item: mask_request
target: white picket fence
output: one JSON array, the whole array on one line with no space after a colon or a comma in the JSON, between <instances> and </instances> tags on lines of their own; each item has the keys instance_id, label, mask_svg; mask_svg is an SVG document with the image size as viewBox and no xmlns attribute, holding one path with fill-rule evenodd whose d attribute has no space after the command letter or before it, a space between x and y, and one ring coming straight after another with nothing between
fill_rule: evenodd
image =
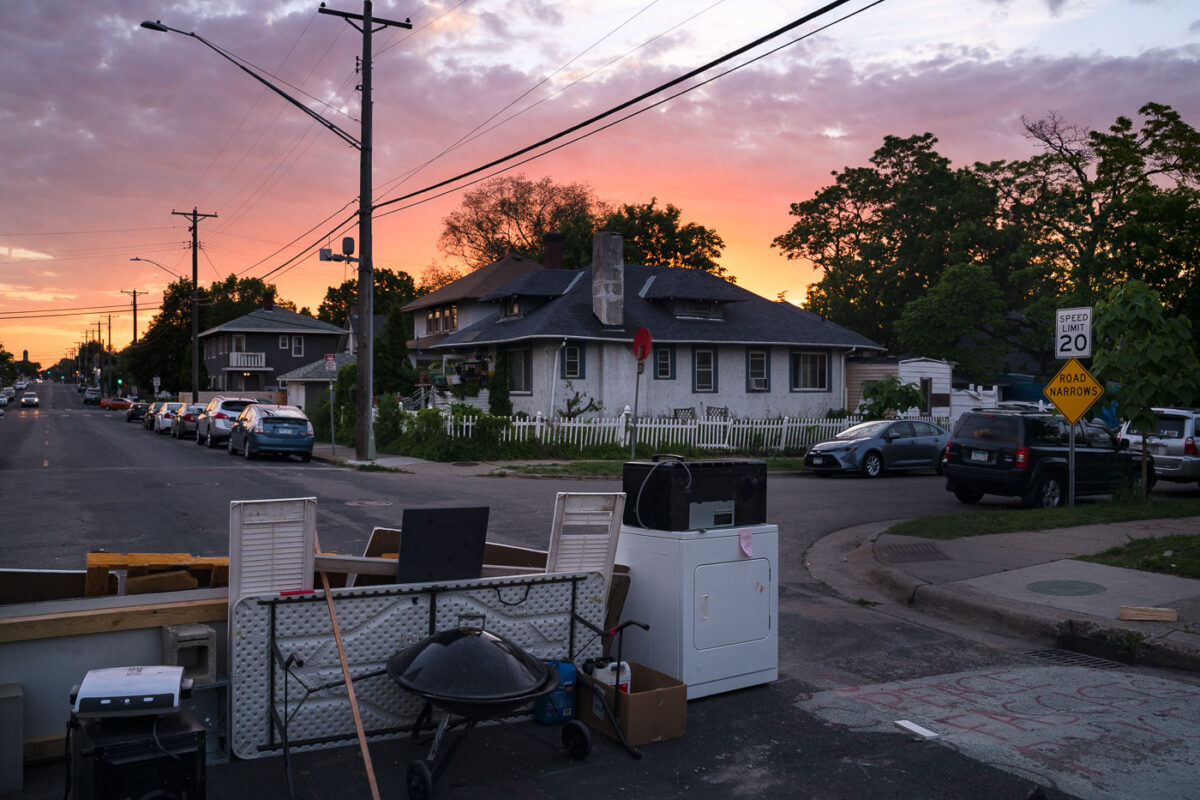
<instances>
[{"instance_id":1,"label":"white picket fence","mask_svg":"<svg viewBox=\"0 0 1200 800\"><path fill-rule=\"evenodd\" d=\"M862 421L862 417L851 416L840 419L779 417L770 419L686 420L669 418L637 419L636 434L638 444L658 446L673 445L751 453L773 451L801 450L832 437L849 427ZM594 445L630 446L635 429L628 409L618 417L578 419L549 419L539 414L530 418L502 418L508 423L501 435L501 441L538 441L582 448ZM454 418L446 413L446 432L453 437L473 437L477 417ZM948 420L929 417L905 417L945 425Z\"/></svg>"}]
</instances>

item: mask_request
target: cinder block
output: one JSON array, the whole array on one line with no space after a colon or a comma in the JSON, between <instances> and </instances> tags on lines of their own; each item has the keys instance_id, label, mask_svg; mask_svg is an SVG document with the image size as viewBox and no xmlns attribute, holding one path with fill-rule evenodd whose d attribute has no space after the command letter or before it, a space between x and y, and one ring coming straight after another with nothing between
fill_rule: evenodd
<instances>
[{"instance_id":1,"label":"cinder block","mask_svg":"<svg viewBox=\"0 0 1200 800\"><path fill-rule=\"evenodd\" d=\"M17 683L0 684L0 794L21 791L23 787L23 692L21 684Z\"/></svg>"},{"instance_id":2,"label":"cinder block","mask_svg":"<svg viewBox=\"0 0 1200 800\"><path fill-rule=\"evenodd\" d=\"M210 626L197 623L162 626L162 650L163 666L184 666L184 678L190 678L198 685L213 683L216 679L216 633Z\"/></svg>"}]
</instances>

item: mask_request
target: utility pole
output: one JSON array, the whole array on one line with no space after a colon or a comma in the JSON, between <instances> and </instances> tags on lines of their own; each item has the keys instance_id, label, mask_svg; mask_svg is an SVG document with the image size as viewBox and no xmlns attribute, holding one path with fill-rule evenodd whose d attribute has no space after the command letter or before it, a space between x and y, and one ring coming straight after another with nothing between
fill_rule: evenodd
<instances>
[{"instance_id":1,"label":"utility pole","mask_svg":"<svg viewBox=\"0 0 1200 800\"><path fill-rule=\"evenodd\" d=\"M191 218L191 224L189 228L192 235L191 249L192 253L192 285L191 308L192 346L192 402L196 404L199 400L199 364L198 341L198 223L200 218L216 218L218 214L200 214L194 207L192 212L183 212L171 211L172 215L178 215Z\"/></svg>"},{"instance_id":2,"label":"utility pole","mask_svg":"<svg viewBox=\"0 0 1200 800\"><path fill-rule=\"evenodd\" d=\"M106 384L106 390L112 395L113 363L110 354L112 350L112 343L111 314L107 314L108 346L106 352L106 359L109 363L109 375Z\"/></svg>"},{"instance_id":3,"label":"utility pole","mask_svg":"<svg viewBox=\"0 0 1200 800\"><path fill-rule=\"evenodd\" d=\"M132 298L133 318L133 332L132 343L136 344L138 340L137 315L137 298L138 294L146 294L147 292L136 290L120 290L122 293L131 294Z\"/></svg>"},{"instance_id":4,"label":"utility pole","mask_svg":"<svg viewBox=\"0 0 1200 800\"><path fill-rule=\"evenodd\" d=\"M373 129L372 72L372 32L388 27L412 28L410 21L400 22L374 17L372 0L364 0L362 15L328 9L322 4L318 12L342 17L362 34L362 52L361 59L362 81L360 86L362 103L360 142L359 207L359 226L360 248L358 278L358 313L359 317L356 396L356 457L360 460L373 460L376 455L373 431L373 254L372 227L373 199L372 164Z\"/></svg>"}]
</instances>

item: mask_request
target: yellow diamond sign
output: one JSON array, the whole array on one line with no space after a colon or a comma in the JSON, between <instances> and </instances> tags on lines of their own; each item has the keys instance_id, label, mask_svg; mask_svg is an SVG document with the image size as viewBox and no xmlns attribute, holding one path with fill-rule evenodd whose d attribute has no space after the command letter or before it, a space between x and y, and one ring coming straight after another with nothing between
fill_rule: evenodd
<instances>
[{"instance_id":1,"label":"yellow diamond sign","mask_svg":"<svg viewBox=\"0 0 1200 800\"><path fill-rule=\"evenodd\" d=\"M1076 423L1083 415L1104 393L1104 388L1076 358L1070 358L1044 389L1043 393L1058 409L1071 425Z\"/></svg>"}]
</instances>

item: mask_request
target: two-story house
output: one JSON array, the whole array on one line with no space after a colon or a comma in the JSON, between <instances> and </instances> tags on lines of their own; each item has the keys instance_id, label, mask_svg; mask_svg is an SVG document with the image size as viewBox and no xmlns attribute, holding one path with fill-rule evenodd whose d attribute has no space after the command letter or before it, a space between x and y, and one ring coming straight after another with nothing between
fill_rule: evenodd
<instances>
[{"instance_id":1,"label":"two-story house","mask_svg":"<svg viewBox=\"0 0 1200 800\"><path fill-rule=\"evenodd\" d=\"M259 392L280 390L278 376L319 359L325 354L338 352L339 339L345 331L334 325L276 306L269 297L263 308L200 333L199 339L203 361L209 378L209 390L230 392Z\"/></svg>"},{"instance_id":2,"label":"two-story house","mask_svg":"<svg viewBox=\"0 0 1200 800\"><path fill-rule=\"evenodd\" d=\"M486 357L507 356L510 394L515 411L552 416L563 410L566 395L578 393L601 404L608 415L633 405L638 366L630 347L636 330L646 328L654 341L640 383L638 414L667 416L687 410L702 417L714 411L745 417L814 416L846 406L846 356L882 352L882 347L863 336L788 303L766 299L714 275L698 270L624 264L622 236L613 232L599 232L594 239L592 265L582 270L543 269L529 272L479 299L492 306L488 317L444 336L431 349L452 353L487 353Z\"/></svg>"}]
</instances>

